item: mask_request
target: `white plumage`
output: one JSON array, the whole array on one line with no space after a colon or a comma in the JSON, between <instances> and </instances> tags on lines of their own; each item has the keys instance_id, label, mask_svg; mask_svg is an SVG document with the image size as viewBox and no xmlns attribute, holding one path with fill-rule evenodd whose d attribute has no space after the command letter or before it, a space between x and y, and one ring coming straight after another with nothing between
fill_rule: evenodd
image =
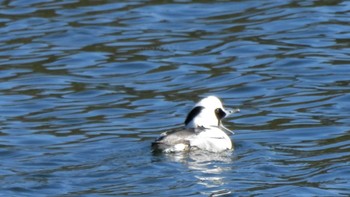
<instances>
[{"instance_id":1,"label":"white plumage","mask_svg":"<svg viewBox=\"0 0 350 197\"><path fill-rule=\"evenodd\" d=\"M214 96L209 96L204 98L197 103L189 113L185 121L185 128L163 132L157 140L151 144L154 150L154 151L169 152L179 152L193 150L204 150L212 152L220 152L231 149L233 148L231 139L222 129L228 130L221 123L222 119L234 112L225 110L220 100Z\"/></svg>"}]
</instances>

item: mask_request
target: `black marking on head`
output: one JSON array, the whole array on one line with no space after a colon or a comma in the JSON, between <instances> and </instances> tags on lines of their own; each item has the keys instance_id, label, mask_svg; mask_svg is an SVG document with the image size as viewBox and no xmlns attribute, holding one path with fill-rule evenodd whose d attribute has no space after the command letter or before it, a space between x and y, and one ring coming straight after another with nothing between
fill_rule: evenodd
<instances>
[{"instance_id":1,"label":"black marking on head","mask_svg":"<svg viewBox=\"0 0 350 197\"><path fill-rule=\"evenodd\" d=\"M204 110L204 107L200 106L196 106L198 107L193 108L187 116L187 117L184 123L186 124L184 125L186 125L191 122L194 118L195 117L200 113L203 108Z\"/></svg>"},{"instance_id":2,"label":"black marking on head","mask_svg":"<svg viewBox=\"0 0 350 197\"><path fill-rule=\"evenodd\" d=\"M222 125L221 124L221 120L226 116L226 114L221 108L217 108L216 110L215 108L215 114L218 120L218 126Z\"/></svg>"},{"instance_id":3,"label":"black marking on head","mask_svg":"<svg viewBox=\"0 0 350 197\"><path fill-rule=\"evenodd\" d=\"M226 115L226 114L221 108L217 108L216 110L215 108L215 112L216 116L218 119L219 120L223 119Z\"/></svg>"}]
</instances>

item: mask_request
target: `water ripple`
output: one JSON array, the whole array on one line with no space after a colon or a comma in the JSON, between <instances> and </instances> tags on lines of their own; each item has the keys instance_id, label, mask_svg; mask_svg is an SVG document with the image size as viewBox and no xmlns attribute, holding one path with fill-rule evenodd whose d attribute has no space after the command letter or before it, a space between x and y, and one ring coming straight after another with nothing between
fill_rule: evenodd
<instances>
[{"instance_id":1,"label":"water ripple","mask_svg":"<svg viewBox=\"0 0 350 197\"><path fill-rule=\"evenodd\" d=\"M348 196L349 177L349 79L349 33L348 19L349 3L341 1L288 1L206 2L178 1L161 3L153 2L68 1L42 0L28 1L16 0L1 3L0 8L1 19L0 36L0 155L4 158L0 165L1 194L11 196L53 195L64 196L106 195L169 196L272 195L290 195L296 193L302 195ZM234 141L235 151L221 154L197 153L166 155L152 155L149 146L152 140L165 130L181 126L188 111L198 99L214 93L222 98L228 108L240 107L241 112L225 120L226 127L235 129Z\"/></svg>"}]
</instances>

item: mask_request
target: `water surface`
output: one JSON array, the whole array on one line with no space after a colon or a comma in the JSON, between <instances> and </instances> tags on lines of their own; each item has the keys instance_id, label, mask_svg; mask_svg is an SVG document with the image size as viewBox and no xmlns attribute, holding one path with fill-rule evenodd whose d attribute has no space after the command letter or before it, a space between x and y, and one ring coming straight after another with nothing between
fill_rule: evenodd
<instances>
[{"instance_id":1,"label":"water surface","mask_svg":"<svg viewBox=\"0 0 350 197\"><path fill-rule=\"evenodd\" d=\"M350 171L349 78L350 69L349 18L350 3L346 1L247 1L225 2L160 1L126 2L100 1L17 0L0 2L0 137L0 193L5 196L244 196L252 195L273 196L292 196L296 194L304 196L349 196ZM240 107L241 112L226 119L225 126L237 131L233 137L235 150L220 154L200 153L157 155L151 153L150 144L163 130L180 127L187 113L199 99L212 94L219 96L228 108Z\"/></svg>"}]
</instances>

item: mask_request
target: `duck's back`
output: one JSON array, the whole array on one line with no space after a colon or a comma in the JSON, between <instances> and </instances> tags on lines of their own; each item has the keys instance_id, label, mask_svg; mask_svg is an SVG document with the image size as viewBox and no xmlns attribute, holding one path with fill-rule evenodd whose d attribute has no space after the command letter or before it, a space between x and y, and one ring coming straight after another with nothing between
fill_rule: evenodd
<instances>
[{"instance_id":1,"label":"duck's back","mask_svg":"<svg viewBox=\"0 0 350 197\"><path fill-rule=\"evenodd\" d=\"M169 152L174 152L185 151L189 150L191 146L190 141L190 139L198 133L197 129L188 128L182 128L180 129L167 131L161 134L161 136L152 143L152 147L154 151Z\"/></svg>"},{"instance_id":2,"label":"duck's back","mask_svg":"<svg viewBox=\"0 0 350 197\"><path fill-rule=\"evenodd\" d=\"M175 130L173 130L162 133L160 137L156 141L152 143L152 147L155 152L175 152L188 151L191 149L197 149L204 150L212 152L220 152L226 150L232 149L232 143L229 137L219 128L215 127L216 128L186 128Z\"/></svg>"}]
</instances>

